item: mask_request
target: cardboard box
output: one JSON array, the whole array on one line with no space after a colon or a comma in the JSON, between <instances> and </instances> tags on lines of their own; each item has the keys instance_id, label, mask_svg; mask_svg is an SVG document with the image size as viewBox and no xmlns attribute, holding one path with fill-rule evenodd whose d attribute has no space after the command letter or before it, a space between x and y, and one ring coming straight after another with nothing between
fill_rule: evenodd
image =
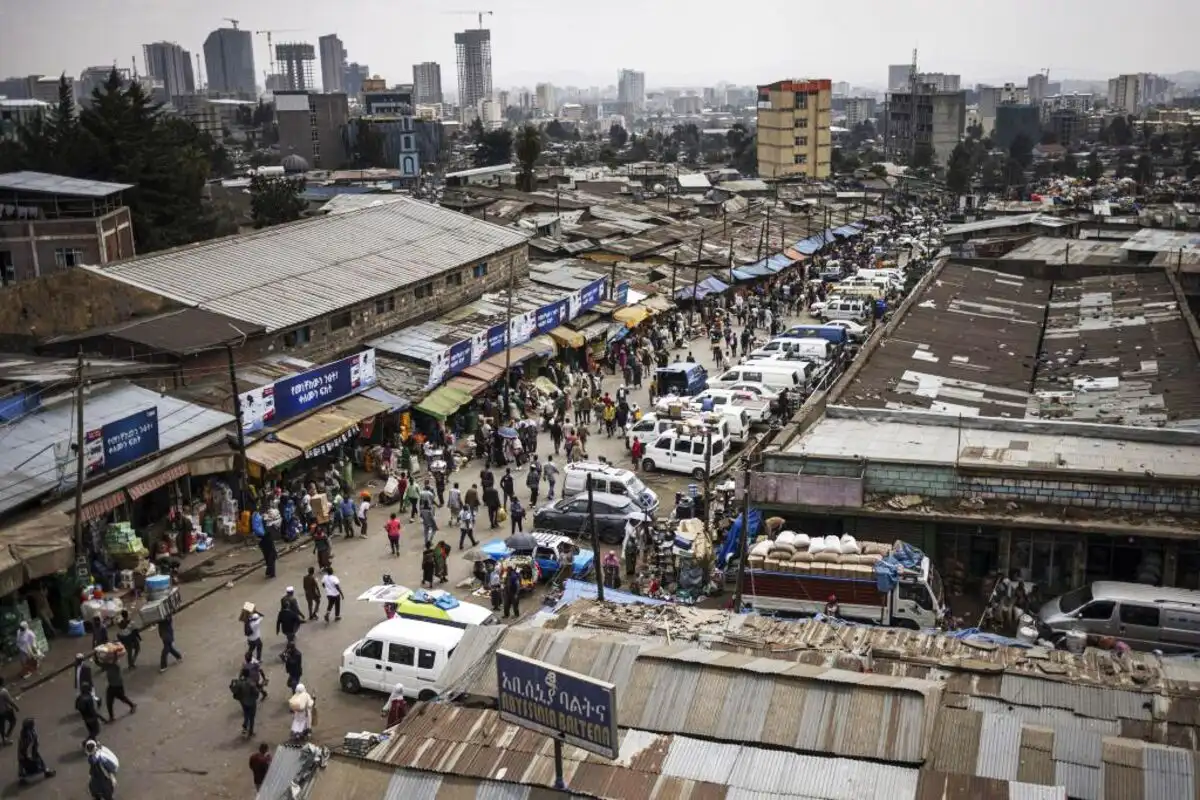
<instances>
[{"instance_id":1,"label":"cardboard box","mask_svg":"<svg viewBox=\"0 0 1200 800\"><path fill-rule=\"evenodd\" d=\"M311 508L316 520L320 523L325 523L329 521L331 513L331 503L326 495L322 494L313 497L311 501Z\"/></svg>"},{"instance_id":2,"label":"cardboard box","mask_svg":"<svg viewBox=\"0 0 1200 800\"><path fill-rule=\"evenodd\" d=\"M256 610L255 604L251 602L245 602L242 607L239 617L239 622L244 623L249 619L250 615L254 613Z\"/></svg>"}]
</instances>

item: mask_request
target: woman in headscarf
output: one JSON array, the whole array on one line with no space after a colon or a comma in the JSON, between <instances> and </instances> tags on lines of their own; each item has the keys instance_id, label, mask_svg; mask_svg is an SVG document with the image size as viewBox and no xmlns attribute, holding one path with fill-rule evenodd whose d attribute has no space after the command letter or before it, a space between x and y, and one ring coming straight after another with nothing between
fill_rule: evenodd
<instances>
[{"instance_id":1,"label":"woman in headscarf","mask_svg":"<svg viewBox=\"0 0 1200 800\"><path fill-rule=\"evenodd\" d=\"M381 716L386 716L386 728L391 728L403 721L408 709L408 707L404 696L402 684L397 683L394 687L388 700L381 712Z\"/></svg>"},{"instance_id":2,"label":"woman in headscarf","mask_svg":"<svg viewBox=\"0 0 1200 800\"><path fill-rule=\"evenodd\" d=\"M315 700L306 690L303 683L296 685L296 691L289 700L289 708L292 713L291 736L294 741L304 741L311 733L314 718Z\"/></svg>"},{"instance_id":3,"label":"woman in headscarf","mask_svg":"<svg viewBox=\"0 0 1200 800\"><path fill-rule=\"evenodd\" d=\"M54 777L55 771L48 768L40 754L39 739L33 718L27 718L23 721L18 743L18 768L19 784L23 786L28 784L31 778L39 774L46 778Z\"/></svg>"}]
</instances>

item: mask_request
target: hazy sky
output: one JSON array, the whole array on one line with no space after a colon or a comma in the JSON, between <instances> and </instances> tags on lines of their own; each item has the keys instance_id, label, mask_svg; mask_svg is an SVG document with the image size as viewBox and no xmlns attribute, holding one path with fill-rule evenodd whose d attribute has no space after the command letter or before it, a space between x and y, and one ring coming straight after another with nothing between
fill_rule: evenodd
<instances>
[{"instance_id":1,"label":"hazy sky","mask_svg":"<svg viewBox=\"0 0 1200 800\"><path fill-rule=\"evenodd\" d=\"M429 59L441 63L445 89L455 86L453 32L477 25L473 14L447 13L480 5L496 12L483 23L491 29L495 83L499 89L549 80L560 85L609 85L621 67L645 70L648 86L761 83L788 77L823 77L883 87L888 63L907 63L916 45L922 71L957 72L969 82L1019 80L1047 66L1052 78L1105 78L1124 72L1172 72L1200 67L1195 38L1200 28L1200 0L1143 0L1133 5L1115 0L869 0L853 2L806 2L802 0L737 0L733 2L689 2L678 0L474 0L470 3L451 0L0 0L0 76L66 72L76 77L85 66L113 63L128 67L135 55L142 69L142 43L175 40L195 55L209 31L227 25L222 16L238 17L241 29L299 29L276 37L315 43L319 35L335 32L343 39L351 61L363 62L390 82L411 82L411 64ZM265 37L256 37L256 67L260 82L267 63Z\"/></svg>"}]
</instances>

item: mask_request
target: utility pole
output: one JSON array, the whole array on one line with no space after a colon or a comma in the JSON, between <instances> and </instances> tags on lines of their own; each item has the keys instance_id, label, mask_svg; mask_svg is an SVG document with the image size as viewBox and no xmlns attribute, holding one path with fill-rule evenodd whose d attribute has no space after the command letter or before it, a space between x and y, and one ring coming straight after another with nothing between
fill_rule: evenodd
<instances>
[{"instance_id":1,"label":"utility pole","mask_svg":"<svg viewBox=\"0 0 1200 800\"><path fill-rule=\"evenodd\" d=\"M509 420L510 408L510 381L512 334L512 307L515 290L515 274L516 268L515 259L510 259L510 268L509 283L506 304L506 323L507 327L505 337L505 364L503 376L503 413L500 418L501 422L507 424Z\"/></svg>"},{"instance_id":2,"label":"utility pole","mask_svg":"<svg viewBox=\"0 0 1200 800\"><path fill-rule=\"evenodd\" d=\"M77 558L88 552L83 540L82 504L85 468L84 425L84 397L85 371L83 350L80 346L77 361L77 378L75 398L76 412L76 446L77 452L75 497L74 501L74 535Z\"/></svg>"},{"instance_id":3,"label":"utility pole","mask_svg":"<svg viewBox=\"0 0 1200 800\"><path fill-rule=\"evenodd\" d=\"M698 280L700 264L703 253L704 231L702 230L700 234L697 256L694 267L693 293L692 298L693 302L689 308L688 323L689 328L692 328L693 314L697 303L696 294L698 286Z\"/></svg>"},{"instance_id":4,"label":"utility pole","mask_svg":"<svg viewBox=\"0 0 1200 800\"><path fill-rule=\"evenodd\" d=\"M735 280L733 273L734 269L734 248L732 240L730 243L728 260L729 264L729 270L730 286L733 287Z\"/></svg>"},{"instance_id":5,"label":"utility pole","mask_svg":"<svg viewBox=\"0 0 1200 800\"><path fill-rule=\"evenodd\" d=\"M750 480L750 465L748 460L743 473L744 488L743 493L741 515L741 528L738 545L738 567L737 571L733 607L734 613L741 613L743 605L743 591L748 550L747 546L749 533L748 528L749 523L748 516Z\"/></svg>"},{"instance_id":6,"label":"utility pole","mask_svg":"<svg viewBox=\"0 0 1200 800\"><path fill-rule=\"evenodd\" d=\"M704 526L705 534L711 543L713 539L711 497L711 466L712 444L712 426L706 422L705 451L704 495Z\"/></svg>"},{"instance_id":7,"label":"utility pole","mask_svg":"<svg viewBox=\"0 0 1200 800\"><path fill-rule=\"evenodd\" d=\"M596 575L597 591L597 600L604 601L604 581L603 568L600 564L601 556L598 534L596 527L594 511L593 482L593 476L589 473L586 478L588 521L588 526L593 553L593 563Z\"/></svg>"},{"instance_id":8,"label":"utility pole","mask_svg":"<svg viewBox=\"0 0 1200 800\"><path fill-rule=\"evenodd\" d=\"M674 300L676 295L676 278L678 265L677 260L678 250L672 254L672 273L671 292L672 300Z\"/></svg>"},{"instance_id":9,"label":"utility pole","mask_svg":"<svg viewBox=\"0 0 1200 800\"><path fill-rule=\"evenodd\" d=\"M231 344L226 345L231 396L235 411L238 450L240 463L239 470L239 485L238 492L239 510L246 510L248 506L247 500L249 491L248 464L244 431L244 419L238 389L233 348Z\"/></svg>"}]
</instances>

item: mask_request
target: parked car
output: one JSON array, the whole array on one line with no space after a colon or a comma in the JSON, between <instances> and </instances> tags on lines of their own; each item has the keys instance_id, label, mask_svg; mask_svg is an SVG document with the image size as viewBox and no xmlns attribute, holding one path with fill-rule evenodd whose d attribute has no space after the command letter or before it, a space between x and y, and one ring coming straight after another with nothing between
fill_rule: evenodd
<instances>
[{"instance_id":1,"label":"parked car","mask_svg":"<svg viewBox=\"0 0 1200 800\"><path fill-rule=\"evenodd\" d=\"M581 548L564 535L534 530L532 536L537 545L531 554L539 567L543 581L548 581L556 575L560 567L560 549L564 543L568 544L574 549L573 572L572 577L578 579L587 579L594 564L594 553L589 549ZM504 539L496 538L480 545L480 549L494 560L499 561L515 554L530 554L526 551L517 551L509 547Z\"/></svg>"},{"instance_id":2,"label":"parked car","mask_svg":"<svg viewBox=\"0 0 1200 800\"><path fill-rule=\"evenodd\" d=\"M867 338L869 332L867 327L858 322L850 320L838 319L840 320L831 320L824 325L828 327L839 327L845 329L849 337L852 341L861 342Z\"/></svg>"},{"instance_id":3,"label":"parked car","mask_svg":"<svg viewBox=\"0 0 1200 800\"><path fill-rule=\"evenodd\" d=\"M759 399L773 402L778 399L779 395L778 391L772 389L761 383L753 382L738 382L729 386L729 389L737 391L744 392L754 395Z\"/></svg>"},{"instance_id":4,"label":"parked car","mask_svg":"<svg viewBox=\"0 0 1200 800\"><path fill-rule=\"evenodd\" d=\"M632 519L635 523L646 518L644 511L633 499L626 495L593 492L593 513L599 540L605 543L614 544L623 542L626 522ZM583 538L586 543L590 535L589 530L588 496L585 492L573 497L565 498L537 509L534 516L533 525L535 529L559 532L575 538Z\"/></svg>"}]
</instances>

